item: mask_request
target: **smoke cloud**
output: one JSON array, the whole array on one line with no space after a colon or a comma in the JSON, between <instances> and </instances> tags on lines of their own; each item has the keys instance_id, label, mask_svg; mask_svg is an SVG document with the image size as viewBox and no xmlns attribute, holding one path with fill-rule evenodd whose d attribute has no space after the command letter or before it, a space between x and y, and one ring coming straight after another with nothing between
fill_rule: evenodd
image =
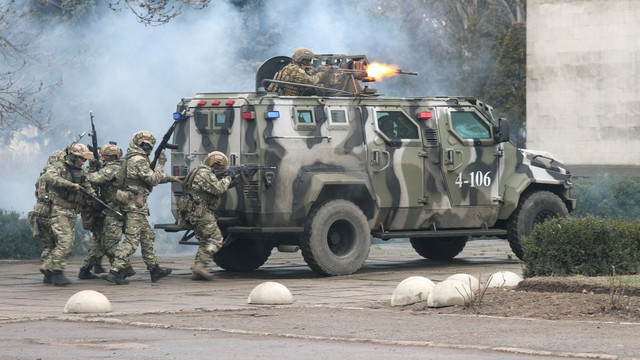
<instances>
[{"instance_id":1,"label":"smoke cloud","mask_svg":"<svg viewBox=\"0 0 640 360\"><path fill-rule=\"evenodd\" d=\"M103 11L96 21L80 26L49 26L30 46L30 52L47 59L29 65L29 76L51 83L62 82L47 99L52 112L52 128L44 132L29 127L0 136L0 177L1 208L27 213L34 205L34 184L50 153L66 146L81 133L90 131L89 111L93 112L100 145L115 140L125 151L132 134L139 130L149 130L160 139L171 123L175 107L181 98L192 96L197 92L253 91L255 82L255 71L261 63L272 56L291 55L297 47L307 47L318 53L366 54L370 60L399 65L403 69L409 70L423 58L409 42L409 37L397 23L377 16L374 9L353 1L326 1L268 0L256 11L245 11L228 1L214 1L204 10L188 10L164 26L145 26L137 22L132 13ZM169 185L160 185L150 196L153 222L171 222ZM403 95L394 79L375 84L379 92L388 95ZM87 145L91 141L86 135L81 141Z\"/></svg>"}]
</instances>

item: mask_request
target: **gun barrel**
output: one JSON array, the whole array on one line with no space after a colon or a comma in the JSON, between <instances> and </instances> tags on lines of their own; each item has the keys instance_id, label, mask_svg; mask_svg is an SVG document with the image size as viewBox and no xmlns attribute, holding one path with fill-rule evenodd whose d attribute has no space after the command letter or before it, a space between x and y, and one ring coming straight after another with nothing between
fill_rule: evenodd
<instances>
[{"instance_id":1,"label":"gun barrel","mask_svg":"<svg viewBox=\"0 0 640 360\"><path fill-rule=\"evenodd\" d=\"M396 74L409 75L418 75L418 73L416 72L411 72L400 70L396 70Z\"/></svg>"},{"instance_id":2,"label":"gun barrel","mask_svg":"<svg viewBox=\"0 0 640 360\"><path fill-rule=\"evenodd\" d=\"M95 159L94 162L95 169L98 170L100 169L100 165L99 158L100 158L98 148L97 132L94 123L94 117L92 113L92 111L90 111L90 118L91 128L92 130L90 134L92 141L92 145L90 148L93 154Z\"/></svg>"}]
</instances>

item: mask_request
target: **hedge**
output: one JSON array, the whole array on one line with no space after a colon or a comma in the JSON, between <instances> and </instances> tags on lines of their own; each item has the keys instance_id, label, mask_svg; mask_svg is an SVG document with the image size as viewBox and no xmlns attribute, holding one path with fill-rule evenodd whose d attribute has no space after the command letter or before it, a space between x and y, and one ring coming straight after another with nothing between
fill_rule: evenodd
<instances>
[{"instance_id":1,"label":"hedge","mask_svg":"<svg viewBox=\"0 0 640 360\"><path fill-rule=\"evenodd\" d=\"M640 220L613 219L588 216L586 217L571 217L552 219L536 226L532 234L523 240L524 256L524 266L523 273L524 277L543 276L569 276L574 275L599 276L637 274L640 269Z\"/></svg>"}]
</instances>

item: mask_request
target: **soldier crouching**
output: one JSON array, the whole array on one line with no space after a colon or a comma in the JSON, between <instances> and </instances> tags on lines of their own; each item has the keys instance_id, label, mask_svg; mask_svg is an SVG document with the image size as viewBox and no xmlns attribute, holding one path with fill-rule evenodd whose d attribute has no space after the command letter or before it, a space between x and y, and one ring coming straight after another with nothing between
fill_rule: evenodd
<instances>
[{"instance_id":1,"label":"soldier crouching","mask_svg":"<svg viewBox=\"0 0 640 360\"><path fill-rule=\"evenodd\" d=\"M179 205L180 221L189 223L193 226L196 238L199 243L192 275L192 280L211 280L212 276L207 269L207 266L223 244L223 237L218 225L213 210L219 202L219 198L234 182L230 176L222 176L219 180L213 171L225 169L228 165L228 158L221 152L215 151L208 154L197 168L191 170L184 181L185 195Z\"/></svg>"}]
</instances>

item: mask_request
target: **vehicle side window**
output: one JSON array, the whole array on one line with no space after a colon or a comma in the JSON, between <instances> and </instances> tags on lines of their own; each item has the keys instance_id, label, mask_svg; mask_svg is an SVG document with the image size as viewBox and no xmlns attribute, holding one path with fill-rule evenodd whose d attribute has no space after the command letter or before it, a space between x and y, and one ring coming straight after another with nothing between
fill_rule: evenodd
<instances>
[{"instance_id":1,"label":"vehicle side window","mask_svg":"<svg viewBox=\"0 0 640 360\"><path fill-rule=\"evenodd\" d=\"M314 122L313 119L313 114L311 110L298 110L297 113L297 122L300 124L311 124Z\"/></svg>"},{"instance_id":2,"label":"vehicle side window","mask_svg":"<svg viewBox=\"0 0 640 360\"><path fill-rule=\"evenodd\" d=\"M451 111L451 122L452 130L458 134L461 137L465 139L491 139L491 134L487 125L480 119L476 113L472 112L456 111Z\"/></svg>"},{"instance_id":3,"label":"vehicle side window","mask_svg":"<svg viewBox=\"0 0 640 360\"><path fill-rule=\"evenodd\" d=\"M332 124L346 124L347 122L346 114L345 110L331 110L330 113L330 120Z\"/></svg>"},{"instance_id":4,"label":"vehicle side window","mask_svg":"<svg viewBox=\"0 0 640 360\"><path fill-rule=\"evenodd\" d=\"M405 116L405 114L399 111L378 111L376 114L380 131L384 133L389 139L419 139L419 131L415 123Z\"/></svg>"}]
</instances>

